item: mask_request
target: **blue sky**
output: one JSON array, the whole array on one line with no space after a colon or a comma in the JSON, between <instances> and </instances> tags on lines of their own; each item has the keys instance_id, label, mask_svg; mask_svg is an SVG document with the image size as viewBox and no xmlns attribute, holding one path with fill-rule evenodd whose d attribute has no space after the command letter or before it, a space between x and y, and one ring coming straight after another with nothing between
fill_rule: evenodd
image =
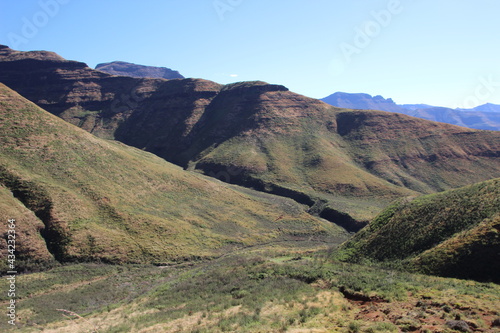
<instances>
[{"instance_id":1,"label":"blue sky","mask_svg":"<svg viewBox=\"0 0 500 333\"><path fill-rule=\"evenodd\" d=\"M97 63L118 60L172 68L187 77L203 78L221 83L252 80L261 80L286 86L292 91L316 98L322 98L336 91L361 92L393 98L397 103L425 103L449 107L472 106L488 102L500 104L500 1L496 0L283 0L116 0L26 0L20 1L0 0L0 43L19 50L48 50L56 52L67 59L83 61L93 68Z\"/></svg>"}]
</instances>

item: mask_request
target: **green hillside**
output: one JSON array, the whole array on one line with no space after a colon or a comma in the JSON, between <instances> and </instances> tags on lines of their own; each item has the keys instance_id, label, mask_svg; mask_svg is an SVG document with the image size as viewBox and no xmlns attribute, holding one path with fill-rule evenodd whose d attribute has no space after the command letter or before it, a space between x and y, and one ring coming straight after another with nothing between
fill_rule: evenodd
<instances>
[{"instance_id":1,"label":"green hillside","mask_svg":"<svg viewBox=\"0 0 500 333\"><path fill-rule=\"evenodd\" d=\"M427 273L500 282L500 179L494 179L458 189L414 198L402 199L387 208L365 228L341 246L336 256L347 261L357 261L366 258L382 261L403 261L404 265L412 269Z\"/></svg>"},{"instance_id":2,"label":"green hillside","mask_svg":"<svg viewBox=\"0 0 500 333\"><path fill-rule=\"evenodd\" d=\"M313 217L305 212L304 207L290 200L262 194L219 182L207 177L187 172L151 154L117 142L102 140L42 110L5 86L0 85L0 219L16 218L17 222L19 260L29 267L35 261L46 261L53 256L59 261L88 260L101 260L105 262L134 262L165 263L191 258L216 256L235 248L279 241L338 242L345 238L342 229L327 221Z\"/></svg>"}]
</instances>

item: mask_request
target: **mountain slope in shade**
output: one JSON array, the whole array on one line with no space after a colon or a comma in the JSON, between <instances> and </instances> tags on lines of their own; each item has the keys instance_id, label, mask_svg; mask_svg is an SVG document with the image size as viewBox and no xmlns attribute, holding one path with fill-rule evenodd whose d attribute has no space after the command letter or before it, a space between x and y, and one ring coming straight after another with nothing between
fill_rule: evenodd
<instances>
[{"instance_id":1,"label":"mountain slope in shade","mask_svg":"<svg viewBox=\"0 0 500 333\"><path fill-rule=\"evenodd\" d=\"M2 235L6 235L8 231L6 222L10 219L14 219L15 230L16 234L16 264L21 270L23 267L30 268L36 266L42 266L55 260L52 255L48 250L44 238L40 235L45 226L42 221L29 209L17 199L13 195L9 189L0 184L0 216L5 223L1 230ZM7 258L7 244L3 240L0 244L0 252L3 258ZM6 262L0 264L2 271L7 271L10 269L5 269ZM0 176L3 181L4 175L4 169L0 169Z\"/></svg>"},{"instance_id":2,"label":"mountain slope in shade","mask_svg":"<svg viewBox=\"0 0 500 333\"><path fill-rule=\"evenodd\" d=\"M356 261L367 258L383 261L403 260L406 267L422 272L447 276L500 282L500 178L449 191L408 199L401 200L387 208L369 225L341 246L338 256L351 261Z\"/></svg>"},{"instance_id":3,"label":"mountain slope in shade","mask_svg":"<svg viewBox=\"0 0 500 333\"><path fill-rule=\"evenodd\" d=\"M114 76L91 69L78 62L31 59L27 53L24 59L11 60L8 55L14 51L4 48L0 55L0 79L27 98L60 117L100 137L111 138L151 152L188 169L201 172L225 181L292 198L309 206L311 212L354 230L360 229L355 220L368 220L377 214L383 206L397 197L444 190L500 176L498 157L500 153L499 133L472 130L381 111L356 111L336 108L320 101L291 92L285 87L258 81L238 83L224 86L210 81L195 79L174 80L144 79Z\"/></svg>"},{"instance_id":4,"label":"mountain slope in shade","mask_svg":"<svg viewBox=\"0 0 500 333\"><path fill-rule=\"evenodd\" d=\"M346 93L338 92L322 99L325 103L338 107L367 110L379 110L400 113L423 119L441 122L476 129L500 131L500 115L498 114L499 106L492 104L487 104L471 109L465 109L461 110L441 107L437 107L424 104L414 104L398 105L391 99L385 99L380 96L373 97L368 94Z\"/></svg>"},{"instance_id":5,"label":"mountain slope in shade","mask_svg":"<svg viewBox=\"0 0 500 333\"><path fill-rule=\"evenodd\" d=\"M207 177L187 172L153 155L117 142L102 140L52 115L26 100L0 83L0 216L2 220L16 219L18 267L29 267L37 262L51 261L52 255L59 262L78 260L99 260L116 263L125 262L160 263L176 261L188 258L217 256L235 248L283 241L336 242L346 237L344 231L334 224L307 214L302 206L291 200L255 192L219 182ZM6 251L5 242L0 243L2 254ZM1 234L7 232L5 222Z\"/></svg>"},{"instance_id":6,"label":"mountain slope in shade","mask_svg":"<svg viewBox=\"0 0 500 333\"><path fill-rule=\"evenodd\" d=\"M127 76L139 78L152 78L175 79L183 79L184 77L177 71L172 70L168 68L162 67L148 66L140 65L132 63L120 61L114 61L114 62L98 64L95 69L101 71L111 74L116 75Z\"/></svg>"}]
</instances>

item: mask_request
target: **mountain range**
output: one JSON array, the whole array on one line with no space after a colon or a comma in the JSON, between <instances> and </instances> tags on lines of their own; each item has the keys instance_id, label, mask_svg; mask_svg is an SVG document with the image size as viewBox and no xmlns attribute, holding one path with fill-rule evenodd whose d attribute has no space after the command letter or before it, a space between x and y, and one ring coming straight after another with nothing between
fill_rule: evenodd
<instances>
[{"instance_id":1,"label":"mountain range","mask_svg":"<svg viewBox=\"0 0 500 333\"><path fill-rule=\"evenodd\" d=\"M390 98L386 99L379 95L372 97L370 94L337 92L322 99L324 102L337 107L367 110L380 110L405 114L415 117L440 122L477 129L500 131L500 105L488 103L471 109L454 109L442 107L438 107L425 104L408 104L398 105Z\"/></svg>"},{"instance_id":2,"label":"mountain range","mask_svg":"<svg viewBox=\"0 0 500 333\"><path fill-rule=\"evenodd\" d=\"M101 138L113 139L155 154L188 170L200 172L227 182L290 198L309 206L312 213L355 231L376 215L391 201L402 196L446 190L490 179L499 176L498 157L500 153L499 132L474 130L381 111L366 111L335 108L323 102L291 92L284 86L257 81L222 85L202 79L171 80L117 76L94 70L79 62L65 60L51 52L18 52L3 46L0 50L0 81L49 112Z\"/></svg>"},{"instance_id":3,"label":"mountain range","mask_svg":"<svg viewBox=\"0 0 500 333\"><path fill-rule=\"evenodd\" d=\"M2 224L0 250L0 271L16 271L0 281L0 289L9 291L15 283L16 328L21 332L43 331L60 332L303 332L307 331L372 332L496 332L499 325L500 239L500 132L456 126L397 113L393 100L365 95L338 98L350 106L344 109L290 91L282 85L256 81L223 85L198 78L157 79L145 71L110 74L46 51L19 52L0 45L0 220L14 222ZM433 111L433 106L421 104L403 106L409 112ZM354 109L362 104L369 109L381 104L394 112ZM485 105L475 112L497 114L495 105ZM13 305L10 294L0 294L0 303ZM0 331L11 331L11 322L0 321ZM10 239L15 225L15 262Z\"/></svg>"}]
</instances>

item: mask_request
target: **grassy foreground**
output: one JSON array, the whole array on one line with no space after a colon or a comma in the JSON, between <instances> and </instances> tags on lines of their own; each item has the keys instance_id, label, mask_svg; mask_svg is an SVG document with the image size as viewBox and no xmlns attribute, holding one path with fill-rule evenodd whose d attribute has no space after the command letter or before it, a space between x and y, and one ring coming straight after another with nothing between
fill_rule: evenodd
<instances>
[{"instance_id":1,"label":"grassy foreground","mask_svg":"<svg viewBox=\"0 0 500 333\"><path fill-rule=\"evenodd\" d=\"M426 276L393 271L372 267L327 261L327 256L295 251L286 251L274 247L250 252L230 255L211 261L164 267L137 265L112 266L108 265L82 264L59 267L49 271L18 276L17 287L19 294L17 308L19 319L16 332L277 332L396 332L401 331L438 332L454 332L450 327L458 322L474 330L499 332L492 324L500 315L500 286L494 284ZM5 320L0 323L0 332L9 328ZM1 279L0 290L6 290L6 279ZM2 308L6 303L6 296L2 294Z\"/></svg>"}]
</instances>

